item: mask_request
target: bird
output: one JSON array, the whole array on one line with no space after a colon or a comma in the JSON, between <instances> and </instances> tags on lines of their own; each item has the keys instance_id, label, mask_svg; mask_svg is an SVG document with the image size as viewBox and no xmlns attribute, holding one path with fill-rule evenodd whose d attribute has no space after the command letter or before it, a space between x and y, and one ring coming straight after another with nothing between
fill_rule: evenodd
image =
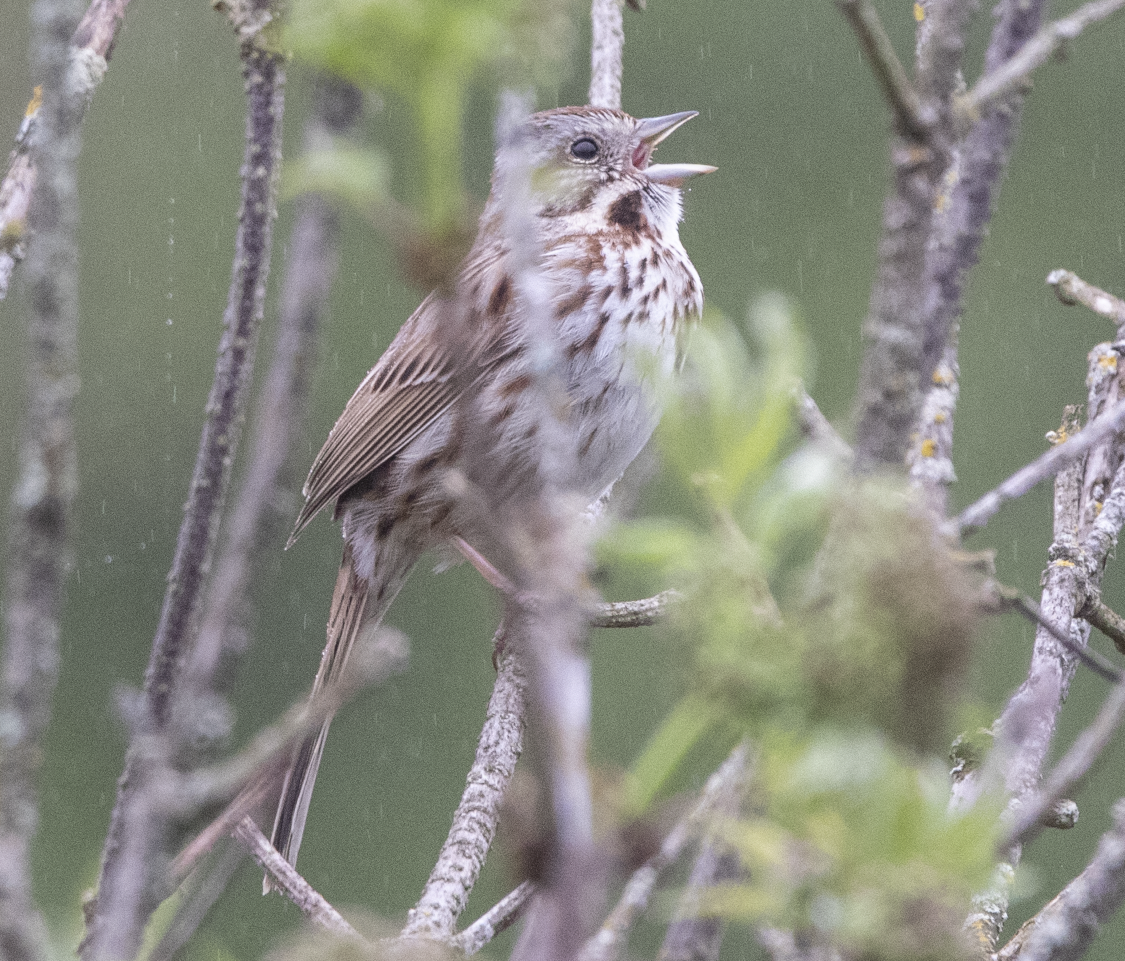
<instances>
[{"instance_id":1,"label":"bird","mask_svg":"<svg viewBox=\"0 0 1125 961\"><path fill-rule=\"evenodd\" d=\"M652 435L661 414L660 374L673 374L682 359L685 335L703 311L702 281L679 238L684 180L717 169L700 163L652 164L655 147L695 115L695 110L639 120L618 109L582 106L549 109L525 118L497 151L490 195L481 215L477 236L449 290L434 291L420 304L352 395L310 469L289 547L308 523L330 503L342 525L344 548L328 618L327 639L312 694L340 677L360 632L379 622L424 551L458 542L488 557L487 533L459 503L448 478L462 458L464 439L457 407L470 394L496 454L493 499L535 490L543 486L533 333L516 281L516 251L506 229L501 183L507 170L524 173L536 271L556 340L565 405L561 420L572 455L557 481L591 505L605 496ZM270 840L291 865L296 861L331 718L294 748L284 780ZM449 334L456 316L462 336Z\"/></svg>"}]
</instances>

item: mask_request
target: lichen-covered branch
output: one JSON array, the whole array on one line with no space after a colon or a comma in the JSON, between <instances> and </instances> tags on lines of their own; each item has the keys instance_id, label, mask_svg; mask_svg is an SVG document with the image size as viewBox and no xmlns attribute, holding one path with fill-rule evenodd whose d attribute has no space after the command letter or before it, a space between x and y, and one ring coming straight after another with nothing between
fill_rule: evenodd
<instances>
[{"instance_id":1,"label":"lichen-covered branch","mask_svg":"<svg viewBox=\"0 0 1125 961\"><path fill-rule=\"evenodd\" d=\"M28 271L28 327L27 398L22 418L17 475L10 507L10 546L3 609L4 647L0 693L0 955L13 961L44 961L50 954L45 925L33 898L30 871L30 848L38 823L37 781L59 668L59 635L64 583L71 563L72 513L78 483L73 411L78 390L77 330L78 326L77 179L81 113L68 93L68 40L74 28L74 15L68 0L37 0L33 7L33 65L43 90L40 126L29 162L43 174L29 212L35 236Z\"/></svg>"},{"instance_id":2,"label":"lichen-covered branch","mask_svg":"<svg viewBox=\"0 0 1125 961\"><path fill-rule=\"evenodd\" d=\"M30 101L10 156L4 179L0 183L0 300L6 296L15 266L23 257L27 247L29 209L37 180L40 165L35 156L35 144L42 134L43 116L41 90L37 90ZM105 74L129 0L93 0L70 38L70 64L64 80L57 90L66 100L66 109L75 114L77 123ZM66 26L73 23L69 12Z\"/></svg>"},{"instance_id":3,"label":"lichen-covered branch","mask_svg":"<svg viewBox=\"0 0 1125 961\"><path fill-rule=\"evenodd\" d=\"M272 845L250 817L246 817L235 826L234 836L246 849L258 864L271 878L278 890L282 891L302 912L314 924L337 935L363 940L355 930L329 902L320 895Z\"/></svg>"},{"instance_id":4,"label":"lichen-covered branch","mask_svg":"<svg viewBox=\"0 0 1125 961\"><path fill-rule=\"evenodd\" d=\"M1120 401L1103 415L1074 436L1058 435L1058 442L1048 451L1021 469L995 488L964 509L951 523L962 534L981 527L1008 501L1021 497L1042 481L1058 473L1089 453L1091 449L1125 428L1125 401Z\"/></svg>"},{"instance_id":5,"label":"lichen-covered branch","mask_svg":"<svg viewBox=\"0 0 1125 961\"><path fill-rule=\"evenodd\" d=\"M1089 26L1113 15L1125 7L1125 0L1093 0L1067 16L1051 23L1036 32L1016 53L1002 63L990 67L976 84L956 102L957 111L967 118L973 118L985 107L1013 93L1022 93L1029 84L1031 73L1075 39Z\"/></svg>"},{"instance_id":6,"label":"lichen-covered branch","mask_svg":"<svg viewBox=\"0 0 1125 961\"><path fill-rule=\"evenodd\" d=\"M622 104L623 52L624 39L622 0L592 0L591 13L592 36L591 51L591 78L587 102L592 106L620 109Z\"/></svg>"},{"instance_id":7,"label":"lichen-covered branch","mask_svg":"<svg viewBox=\"0 0 1125 961\"><path fill-rule=\"evenodd\" d=\"M515 651L507 648L504 629L502 625L495 639L499 651L497 679L489 702L474 761L448 835L419 900L409 914L403 937L453 938L457 920L465 906L496 834L504 793L510 781L522 749L526 704L526 679Z\"/></svg>"},{"instance_id":8,"label":"lichen-covered branch","mask_svg":"<svg viewBox=\"0 0 1125 961\"><path fill-rule=\"evenodd\" d=\"M1125 301L1085 281L1072 271L1058 269L1050 272L1046 279L1046 283L1053 288L1060 302L1067 305L1081 304L1097 314L1110 320L1119 327L1125 324Z\"/></svg>"},{"instance_id":9,"label":"lichen-covered branch","mask_svg":"<svg viewBox=\"0 0 1125 961\"><path fill-rule=\"evenodd\" d=\"M628 935L649 904L658 881L665 871L678 860L684 850L715 811L729 805L731 799L739 796L746 782L749 749L743 742L735 748L724 762L709 778L696 804L672 829L664 839L659 850L629 878L619 900L598 931L586 944L579 956L580 961L613 961L623 953Z\"/></svg>"},{"instance_id":10,"label":"lichen-covered branch","mask_svg":"<svg viewBox=\"0 0 1125 961\"><path fill-rule=\"evenodd\" d=\"M1113 825L1101 838L1096 851L1087 867L1050 902L1025 924L996 955L997 961L1075 961L1084 955L1098 931L1125 901L1125 800L1119 800L1112 809Z\"/></svg>"}]
</instances>

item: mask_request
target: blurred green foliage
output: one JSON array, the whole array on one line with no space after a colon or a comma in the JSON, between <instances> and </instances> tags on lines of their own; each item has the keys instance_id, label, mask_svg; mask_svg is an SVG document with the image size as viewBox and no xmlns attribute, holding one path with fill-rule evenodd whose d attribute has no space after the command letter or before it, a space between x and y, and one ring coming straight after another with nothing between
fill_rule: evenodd
<instances>
[{"instance_id":1,"label":"blurred green foliage","mask_svg":"<svg viewBox=\"0 0 1125 961\"><path fill-rule=\"evenodd\" d=\"M966 814L948 813L947 747L976 623L975 588L905 487L884 478L856 478L827 452L797 439L793 423L794 389L805 366L803 341L784 300L768 295L752 306L748 327L752 352L732 324L712 315L693 336L688 364L658 435L667 461L689 493L676 513L623 524L606 541L602 551L615 562L646 568L660 586L678 586L688 595L669 624L690 651L691 685L634 765L627 808L635 814L665 790L681 765L706 745L749 737L757 755L748 816L720 828L746 869L745 880L722 889L702 909L731 918L792 928L866 958L945 959L961 955L960 926L991 868L997 807L985 802Z\"/></svg>"},{"instance_id":2,"label":"blurred green foliage","mask_svg":"<svg viewBox=\"0 0 1125 961\"><path fill-rule=\"evenodd\" d=\"M437 238L463 233L467 207L462 182L462 125L466 99L473 85L487 76L509 87L546 82L567 58L573 41L573 0L298 0L293 0L285 37L296 58L347 80L363 90L398 95L410 108L418 138L415 160L421 170L420 223Z\"/></svg>"}]
</instances>

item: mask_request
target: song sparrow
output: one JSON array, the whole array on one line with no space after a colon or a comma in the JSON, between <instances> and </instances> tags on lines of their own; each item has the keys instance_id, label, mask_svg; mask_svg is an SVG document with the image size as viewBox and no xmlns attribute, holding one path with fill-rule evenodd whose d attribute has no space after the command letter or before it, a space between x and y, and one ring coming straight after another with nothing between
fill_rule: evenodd
<instances>
[{"instance_id":1,"label":"song sparrow","mask_svg":"<svg viewBox=\"0 0 1125 961\"><path fill-rule=\"evenodd\" d=\"M444 476L458 463L460 445L455 404L469 389L492 430L498 464L497 483L516 489L539 484L540 459L534 455L539 419L530 394L533 376L521 301L515 290L497 180L508 164L527 164L539 277L546 290L563 363L568 405L565 420L575 457L563 484L592 503L612 486L650 438L661 408L648 376L653 366L669 372L677 365L680 335L702 309L702 285L678 237L683 180L716 168L691 164L649 164L655 146L697 113L692 111L639 120L617 110L573 106L532 115L498 153L492 193L452 295L432 294L420 305L352 396L311 468L304 490L306 499L290 543L318 511L334 500L336 518L343 518L344 552L331 607L325 648L313 692L340 675L362 625L382 617L422 552L456 537L478 548L477 531L459 512ZM273 828L273 844L291 863L295 862L329 722L294 751ZM469 341L459 345L442 329L458 311Z\"/></svg>"}]
</instances>

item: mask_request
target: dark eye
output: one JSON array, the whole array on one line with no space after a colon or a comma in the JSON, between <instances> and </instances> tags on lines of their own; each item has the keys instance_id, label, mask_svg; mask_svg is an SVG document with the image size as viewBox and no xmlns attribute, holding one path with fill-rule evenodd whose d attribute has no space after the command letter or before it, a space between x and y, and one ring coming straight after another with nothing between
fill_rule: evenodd
<instances>
[{"instance_id":1,"label":"dark eye","mask_svg":"<svg viewBox=\"0 0 1125 961\"><path fill-rule=\"evenodd\" d=\"M592 139L588 137L584 137L577 140L571 145L570 150L571 155L577 160L584 162L589 162L595 159L599 152L599 148L596 142Z\"/></svg>"}]
</instances>

